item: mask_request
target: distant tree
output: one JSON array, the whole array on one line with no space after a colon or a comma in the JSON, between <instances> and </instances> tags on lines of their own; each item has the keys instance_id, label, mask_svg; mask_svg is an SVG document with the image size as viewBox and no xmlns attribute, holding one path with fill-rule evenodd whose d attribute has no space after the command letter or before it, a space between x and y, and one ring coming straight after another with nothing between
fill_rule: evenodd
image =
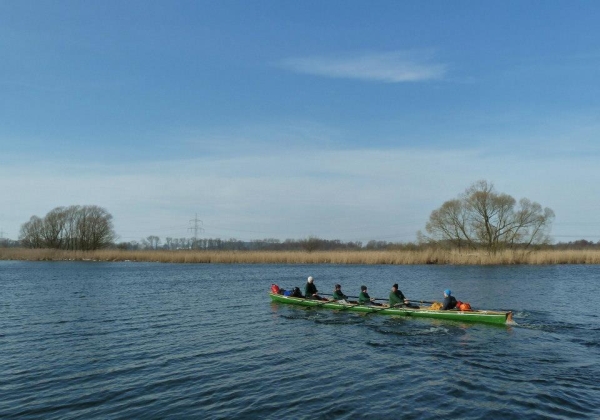
<instances>
[{"instance_id":1,"label":"distant tree","mask_svg":"<svg viewBox=\"0 0 600 420\"><path fill-rule=\"evenodd\" d=\"M160 238L157 236L152 235L147 237L144 241L146 248L155 250L157 249L160 242Z\"/></svg>"},{"instance_id":2,"label":"distant tree","mask_svg":"<svg viewBox=\"0 0 600 420\"><path fill-rule=\"evenodd\" d=\"M77 229L79 233L81 243L79 249L88 250L93 250L107 247L115 240L116 236L113 229L112 222L112 216L104 209L98 206L84 206L80 208Z\"/></svg>"},{"instance_id":3,"label":"distant tree","mask_svg":"<svg viewBox=\"0 0 600 420\"><path fill-rule=\"evenodd\" d=\"M113 227L111 214L99 206L92 205L88 206L80 206L58 207L52 210L42 219L33 215L30 220L22 225L19 238L23 246L31 248L48 248L78 250L94 250L108 247L113 243L116 237Z\"/></svg>"},{"instance_id":4,"label":"distant tree","mask_svg":"<svg viewBox=\"0 0 600 420\"><path fill-rule=\"evenodd\" d=\"M386 249L394 247L394 244L386 241L382 241L370 240L366 245L365 249L372 250L377 250Z\"/></svg>"},{"instance_id":5,"label":"distant tree","mask_svg":"<svg viewBox=\"0 0 600 420\"><path fill-rule=\"evenodd\" d=\"M12 240L7 238L0 238L0 248L12 248L19 247L20 245L19 241Z\"/></svg>"},{"instance_id":6,"label":"distant tree","mask_svg":"<svg viewBox=\"0 0 600 420\"><path fill-rule=\"evenodd\" d=\"M20 233L19 238L21 243L24 247L31 248L44 248L43 224L43 220L37 216L32 216L29 221L23 224L20 229Z\"/></svg>"},{"instance_id":7,"label":"distant tree","mask_svg":"<svg viewBox=\"0 0 600 420\"><path fill-rule=\"evenodd\" d=\"M429 240L449 243L459 248L465 247L474 248L483 247L492 252L508 247L518 246L527 248L532 245L545 244L550 243L549 233L554 216L554 212L548 208L543 209L541 205L524 198L517 203L515 199L509 195L496 192L492 184L485 181L478 181L466 190L459 198L447 201L438 209L432 212L426 225L426 231L430 235ZM419 235L420 241L423 235Z\"/></svg>"},{"instance_id":8,"label":"distant tree","mask_svg":"<svg viewBox=\"0 0 600 420\"><path fill-rule=\"evenodd\" d=\"M313 236L309 236L309 238L304 240L301 240L300 243L303 249L307 251L307 252L311 252L316 250L319 249L321 244L321 240L317 237Z\"/></svg>"}]
</instances>

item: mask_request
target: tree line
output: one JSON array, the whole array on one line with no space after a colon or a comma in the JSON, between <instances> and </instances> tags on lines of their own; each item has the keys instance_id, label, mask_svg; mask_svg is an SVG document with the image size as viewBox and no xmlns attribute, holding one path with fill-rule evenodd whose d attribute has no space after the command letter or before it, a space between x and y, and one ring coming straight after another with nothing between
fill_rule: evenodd
<instances>
[{"instance_id":1,"label":"tree line","mask_svg":"<svg viewBox=\"0 0 600 420\"><path fill-rule=\"evenodd\" d=\"M74 205L67 207L58 207L47 213L45 217L32 216L29 221L21 225L19 240L21 246L29 248L48 248L68 250L96 250L111 246L116 238L112 221L112 215L103 208L95 205L88 205L82 206Z\"/></svg>"},{"instance_id":2,"label":"tree line","mask_svg":"<svg viewBox=\"0 0 600 420\"><path fill-rule=\"evenodd\" d=\"M245 241L233 238L228 239L212 238L178 238L166 237L163 242L159 236L152 235L137 241L122 242L116 245L117 248L131 250L182 250L186 249L209 250L254 251L289 251L302 250L306 251L323 250L338 250L361 249L363 246L362 242L345 242L338 240L331 240L323 239L312 236L306 239L287 239L282 241L274 238L270 238Z\"/></svg>"},{"instance_id":3,"label":"tree line","mask_svg":"<svg viewBox=\"0 0 600 420\"><path fill-rule=\"evenodd\" d=\"M238 239L166 237L164 241L159 236L151 235L138 241L118 242L112 223L112 214L96 205L59 207L52 210L43 218L35 216L21 226L19 241L4 240L0 246L21 246L31 248L52 248L70 250L92 250L111 247L128 250L191 250L275 251L358 250L417 250L425 248L438 247L462 250L481 249L492 253L504 249L529 249L533 247L547 249L583 249L600 248L600 241L596 243L582 239L574 242L551 244L550 230L555 216L553 211L525 198L518 201L508 194L497 192L491 182L477 181L456 198L445 202L431 213L425 227L426 234L417 231L417 243L392 242L371 240L364 244L360 241L345 241L323 239L313 236L303 239L291 239L281 240L273 238L244 241Z\"/></svg>"},{"instance_id":4,"label":"tree line","mask_svg":"<svg viewBox=\"0 0 600 420\"><path fill-rule=\"evenodd\" d=\"M168 237L163 240L157 236L153 236L152 241L145 237L139 241L120 242L111 247L126 250L167 250L171 251L184 250L195 250L254 251L304 251L308 252L317 251L350 250L395 251L414 251L439 248L450 249L454 246L452 242L441 241L437 242L398 242L375 240L371 240L366 243L359 241L346 242L339 240L330 240L314 237L307 239L290 239L282 240L269 238L246 241L233 238L226 239L214 238L204 238L195 240L194 238L172 238ZM569 242L560 242L556 244L537 244L535 249L600 249L600 242L587 241L583 239ZM523 246L514 249L527 249Z\"/></svg>"}]
</instances>

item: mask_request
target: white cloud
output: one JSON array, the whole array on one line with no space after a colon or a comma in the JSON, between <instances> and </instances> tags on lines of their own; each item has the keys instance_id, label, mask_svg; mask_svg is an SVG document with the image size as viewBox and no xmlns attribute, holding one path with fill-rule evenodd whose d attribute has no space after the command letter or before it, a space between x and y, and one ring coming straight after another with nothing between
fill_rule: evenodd
<instances>
[{"instance_id":1,"label":"white cloud","mask_svg":"<svg viewBox=\"0 0 600 420\"><path fill-rule=\"evenodd\" d=\"M381 53L367 53L350 56L328 56L294 57L285 59L279 62L280 66L295 72L337 78L345 78L392 83L411 82L442 79L447 72L447 65L434 62L431 53L411 51L394 51Z\"/></svg>"},{"instance_id":2,"label":"white cloud","mask_svg":"<svg viewBox=\"0 0 600 420\"><path fill-rule=\"evenodd\" d=\"M600 216L590 210L600 208L600 173L594 159L576 159L570 155L533 160L517 156L499 158L476 150L459 150L453 151L397 149L335 151L310 149L306 150L224 158L203 158L166 162L151 162L102 166L46 163L37 163L18 167L0 166L0 193L4 196L1 227L9 237L16 237L19 225L33 215L42 216L56 206L76 204L97 204L105 207L114 215L117 232L126 240L137 239L150 235L182 237L189 236L189 221L196 213L205 223L207 237L250 239L273 237L282 239L305 237L312 234L331 239L356 240L383 239L393 241L414 240L416 231L423 228L430 212L444 201L453 198L478 179L487 179L495 183L497 189L518 198L527 197L555 210L558 222L578 221L600 225ZM557 224L556 234L580 234L571 227Z\"/></svg>"}]
</instances>

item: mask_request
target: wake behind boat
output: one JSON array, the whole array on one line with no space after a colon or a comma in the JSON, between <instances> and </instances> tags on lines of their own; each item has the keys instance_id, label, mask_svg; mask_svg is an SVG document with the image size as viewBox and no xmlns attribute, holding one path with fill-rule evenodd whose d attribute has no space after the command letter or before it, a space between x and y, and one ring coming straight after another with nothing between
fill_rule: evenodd
<instances>
[{"instance_id":1,"label":"wake behind boat","mask_svg":"<svg viewBox=\"0 0 600 420\"><path fill-rule=\"evenodd\" d=\"M332 300L316 300L290 296L285 296L277 293L269 292L269 296L273 302L285 304L289 304L310 307L320 307L337 310L364 313L378 313L384 315L391 315L412 317L442 319L458 321L473 322L479 322L493 324L503 324L512 323L512 311L471 310L467 311L453 310L435 310L427 308L393 307L389 307L389 305L376 306L364 305L352 303L342 303Z\"/></svg>"}]
</instances>

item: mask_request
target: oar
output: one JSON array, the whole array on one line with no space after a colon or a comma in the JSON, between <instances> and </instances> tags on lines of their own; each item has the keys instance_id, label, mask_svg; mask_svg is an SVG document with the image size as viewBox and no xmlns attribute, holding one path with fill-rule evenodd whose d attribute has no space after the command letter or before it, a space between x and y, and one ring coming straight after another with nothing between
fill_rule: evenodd
<instances>
[{"instance_id":1,"label":"oar","mask_svg":"<svg viewBox=\"0 0 600 420\"><path fill-rule=\"evenodd\" d=\"M333 296L333 294L323 293L318 293L325 296ZM348 296L346 297L353 298L357 298L354 296Z\"/></svg>"},{"instance_id":2,"label":"oar","mask_svg":"<svg viewBox=\"0 0 600 420\"><path fill-rule=\"evenodd\" d=\"M374 309L366 314L375 313L388 309L391 309L392 307L388 305L386 306L381 305L383 306L379 307L376 306L372 308Z\"/></svg>"},{"instance_id":3,"label":"oar","mask_svg":"<svg viewBox=\"0 0 600 420\"><path fill-rule=\"evenodd\" d=\"M403 308L400 306L399 307L388 305L381 308L378 308L371 312L372 313L381 311L385 309L399 309ZM434 303L433 302L423 301L410 300L406 299L410 302L430 303ZM409 309L414 309L416 308L406 307ZM386 299L375 299L378 300L388 300Z\"/></svg>"},{"instance_id":4,"label":"oar","mask_svg":"<svg viewBox=\"0 0 600 420\"><path fill-rule=\"evenodd\" d=\"M357 296L353 296L347 295L348 298L358 299L359 297ZM377 300L386 301L389 299L380 298L376 298L373 300ZM332 294L322 293L321 293L322 295L327 296L333 296Z\"/></svg>"},{"instance_id":5,"label":"oar","mask_svg":"<svg viewBox=\"0 0 600 420\"><path fill-rule=\"evenodd\" d=\"M343 308L339 310L345 310L349 308L354 306L358 306L358 303L347 302L349 303L347 304L337 302L339 301L333 300L332 301L328 301L328 302L340 304L341 305L343 305ZM320 293L320 295L327 296L333 296L332 294L322 293ZM345 296L348 298L354 298L358 299L358 297L352 296ZM320 305L314 305L317 306L322 306ZM328 303L327 302L323 302L326 303Z\"/></svg>"},{"instance_id":6,"label":"oar","mask_svg":"<svg viewBox=\"0 0 600 420\"><path fill-rule=\"evenodd\" d=\"M358 304L348 303L349 304L338 303L340 302L333 300L329 300L331 301L325 301L321 302L309 307L319 307L325 305L323 304L331 303L338 304L343 306L340 310L342 311L347 309L351 307L358 306Z\"/></svg>"},{"instance_id":7,"label":"oar","mask_svg":"<svg viewBox=\"0 0 600 420\"><path fill-rule=\"evenodd\" d=\"M436 302L432 301L418 300L410 300L409 298L409 302L413 302L422 303L432 304Z\"/></svg>"},{"instance_id":8,"label":"oar","mask_svg":"<svg viewBox=\"0 0 600 420\"><path fill-rule=\"evenodd\" d=\"M333 294L323 293L319 293L320 295L327 296L333 296ZM359 299L358 298L357 296L350 296L346 295L347 298Z\"/></svg>"}]
</instances>

